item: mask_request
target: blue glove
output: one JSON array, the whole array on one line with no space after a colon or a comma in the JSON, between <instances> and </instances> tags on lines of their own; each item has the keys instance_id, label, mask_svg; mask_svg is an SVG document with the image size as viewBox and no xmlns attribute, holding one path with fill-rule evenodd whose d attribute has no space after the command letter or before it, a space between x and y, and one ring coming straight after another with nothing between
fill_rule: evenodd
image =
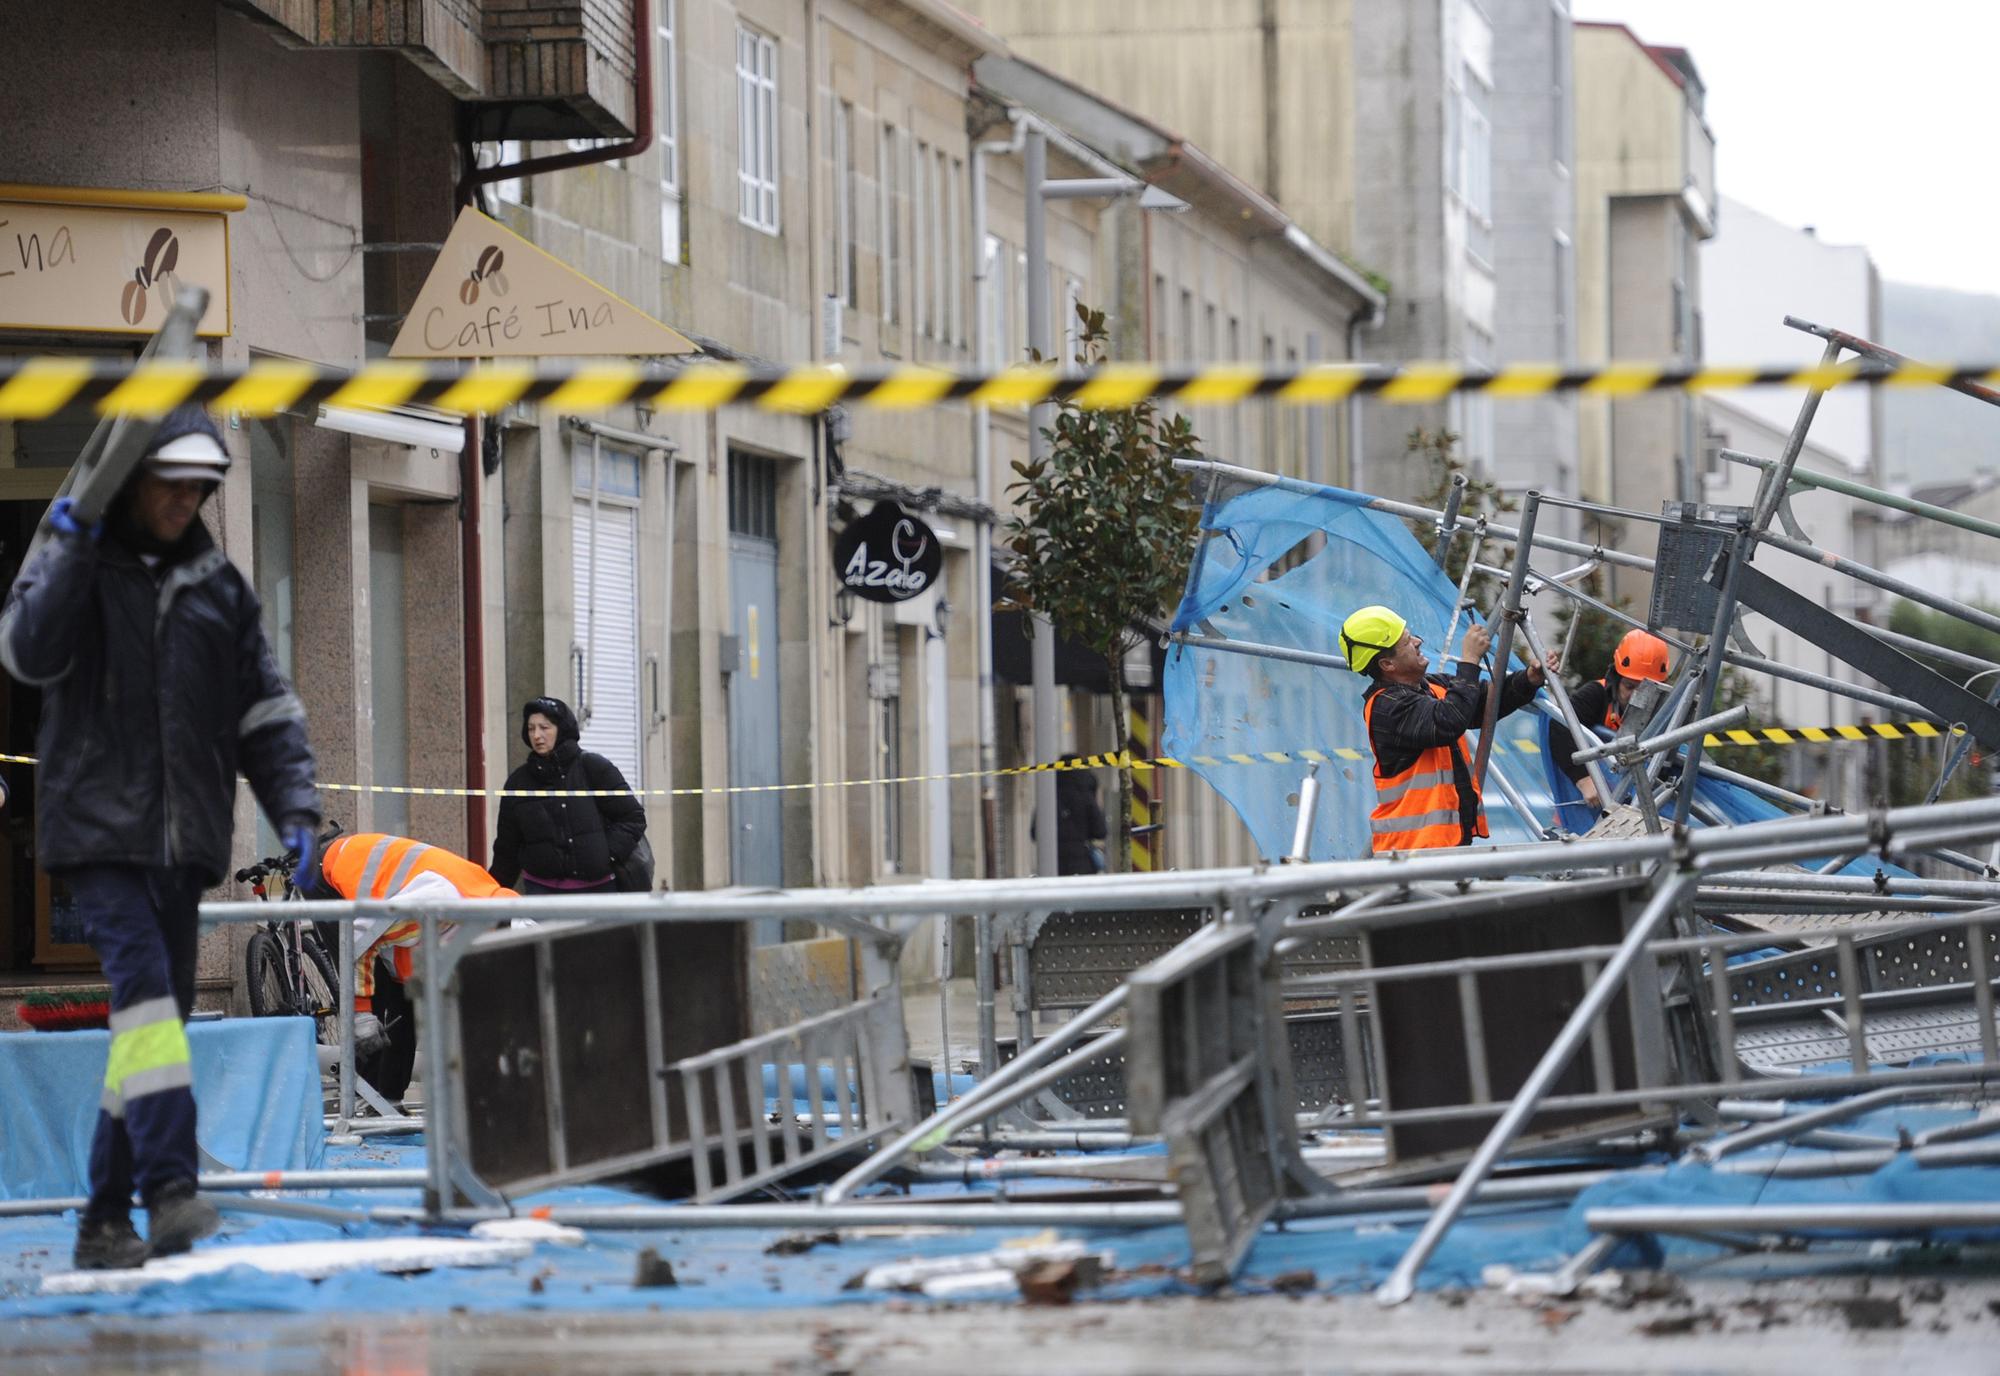
<instances>
[{"instance_id":1,"label":"blue glove","mask_svg":"<svg viewBox=\"0 0 2000 1376\"><path fill-rule=\"evenodd\" d=\"M308 814L292 812L279 823L279 838L293 859L293 884L307 888L317 881L317 821Z\"/></svg>"},{"instance_id":2,"label":"blue glove","mask_svg":"<svg viewBox=\"0 0 2000 1376\"><path fill-rule=\"evenodd\" d=\"M82 537L94 542L100 538L104 528L102 519L87 529L80 524L73 512L74 502L71 497L65 496L56 499L51 506L48 515L49 524L56 531L66 535Z\"/></svg>"}]
</instances>

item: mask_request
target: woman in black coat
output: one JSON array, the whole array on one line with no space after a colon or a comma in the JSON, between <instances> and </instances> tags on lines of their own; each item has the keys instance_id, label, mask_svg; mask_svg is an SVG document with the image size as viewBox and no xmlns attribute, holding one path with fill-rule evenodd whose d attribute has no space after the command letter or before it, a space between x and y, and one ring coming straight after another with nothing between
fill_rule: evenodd
<instances>
[{"instance_id":1,"label":"woman in black coat","mask_svg":"<svg viewBox=\"0 0 2000 1376\"><path fill-rule=\"evenodd\" d=\"M645 811L616 766L603 756L581 751L578 724L569 706L556 698L531 699L523 708L521 734L530 751L527 760L507 777L506 790L619 791L623 796L573 797L505 797L501 802L490 873L500 883L527 895L614 889L614 867L625 860L645 837Z\"/></svg>"}]
</instances>

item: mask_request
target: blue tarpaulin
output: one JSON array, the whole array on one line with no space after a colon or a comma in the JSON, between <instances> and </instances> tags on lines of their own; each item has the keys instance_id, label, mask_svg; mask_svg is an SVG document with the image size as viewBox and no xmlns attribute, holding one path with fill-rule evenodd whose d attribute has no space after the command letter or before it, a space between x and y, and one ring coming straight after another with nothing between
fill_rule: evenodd
<instances>
[{"instance_id":1,"label":"blue tarpaulin","mask_svg":"<svg viewBox=\"0 0 2000 1376\"><path fill-rule=\"evenodd\" d=\"M322 1093L312 1020L303 1018L202 1020L188 1025L198 1116L198 1139L203 1149L230 1169L298 1169L318 1166L324 1149ZM61 1198L86 1194L88 1158L109 1047L109 1032L0 1033L0 1085L6 1089L6 1108L0 1115L0 1199Z\"/></svg>"}]
</instances>

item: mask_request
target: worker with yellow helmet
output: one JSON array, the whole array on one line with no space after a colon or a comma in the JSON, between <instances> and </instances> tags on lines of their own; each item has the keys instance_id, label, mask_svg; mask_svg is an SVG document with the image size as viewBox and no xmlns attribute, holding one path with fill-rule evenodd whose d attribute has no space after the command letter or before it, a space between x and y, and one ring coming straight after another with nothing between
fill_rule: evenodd
<instances>
[{"instance_id":1,"label":"worker with yellow helmet","mask_svg":"<svg viewBox=\"0 0 2000 1376\"><path fill-rule=\"evenodd\" d=\"M1638 683L1648 681L1665 684L1669 676L1669 650L1665 640L1643 629L1632 629L1621 640L1603 679L1584 684L1570 695L1578 720L1586 727L1603 726L1616 734ZM1556 722L1550 728L1550 753L1557 768L1572 780L1586 804L1601 809L1604 804L1586 766L1573 762L1577 743L1565 724Z\"/></svg>"},{"instance_id":2,"label":"worker with yellow helmet","mask_svg":"<svg viewBox=\"0 0 2000 1376\"><path fill-rule=\"evenodd\" d=\"M1464 734L1482 723L1489 684L1481 678L1481 662L1491 644L1490 632L1474 625L1465 634L1456 675L1429 675L1422 642L1403 617L1385 606L1368 606L1351 614L1341 628L1342 649L1350 667L1370 680L1362 705L1374 756L1377 803L1370 817L1375 854L1465 845L1488 834L1478 786L1462 743ZM1543 665L1532 664L1507 676L1501 688L1500 715L1504 716L1530 702L1545 679Z\"/></svg>"}]
</instances>

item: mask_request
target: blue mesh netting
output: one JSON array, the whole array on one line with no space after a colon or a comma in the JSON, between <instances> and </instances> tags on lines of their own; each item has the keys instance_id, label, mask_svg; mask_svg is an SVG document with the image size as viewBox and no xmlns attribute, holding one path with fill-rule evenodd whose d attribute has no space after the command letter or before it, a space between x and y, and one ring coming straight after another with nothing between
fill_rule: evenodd
<instances>
[{"instance_id":1,"label":"blue mesh netting","mask_svg":"<svg viewBox=\"0 0 2000 1376\"><path fill-rule=\"evenodd\" d=\"M1457 591L1398 518L1364 508L1369 497L1333 488L1261 487L1208 505L1203 515L1204 536L1173 629L1337 656L1339 627L1350 611L1375 602L1401 613L1434 657L1442 647ZM1368 817L1373 806L1372 761L1360 707L1365 679L1349 671L1182 644L1167 654L1163 748L1205 778L1238 812L1263 856L1287 854L1295 824L1299 766L1255 761L1261 753L1317 749L1330 757L1320 770L1322 796L1310 853L1313 860L1366 856L1370 849ZM1543 717L1530 708L1501 722L1492 759L1538 815L1524 816L1489 782L1485 802L1493 843L1538 840L1555 813L1543 748ZM1268 571L1303 541L1323 532L1326 545L1311 558L1273 578ZM1571 829L1584 830L1589 816L1580 809L1564 814Z\"/></svg>"}]
</instances>

